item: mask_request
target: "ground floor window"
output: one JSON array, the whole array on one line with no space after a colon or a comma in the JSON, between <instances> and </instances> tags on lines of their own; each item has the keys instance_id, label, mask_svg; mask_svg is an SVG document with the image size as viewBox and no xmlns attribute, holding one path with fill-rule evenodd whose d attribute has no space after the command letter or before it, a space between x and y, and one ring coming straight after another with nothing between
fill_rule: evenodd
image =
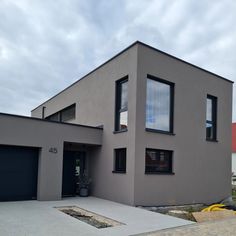
<instances>
[{"instance_id":1,"label":"ground floor window","mask_svg":"<svg viewBox=\"0 0 236 236\"><path fill-rule=\"evenodd\" d=\"M118 148L120 149L115 149L114 152L114 171L112 172L119 173L125 173L126 171L126 148Z\"/></svg>"},{"instance_id":2,"label":"ground floor window","mask_svg":"<svg viewBox=\"0 0 236 236\"><path fill-rule=\"evenodd\" d=\"M145 164L145 173L172 173L172 159L173 151L168 150L154 149L146 149Z\"/></svg>"}]
</instances>

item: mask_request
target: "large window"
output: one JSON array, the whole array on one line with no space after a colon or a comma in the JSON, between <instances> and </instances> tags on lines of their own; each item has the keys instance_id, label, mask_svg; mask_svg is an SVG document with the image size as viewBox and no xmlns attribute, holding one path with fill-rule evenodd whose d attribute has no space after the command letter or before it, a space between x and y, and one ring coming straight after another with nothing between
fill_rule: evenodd
<instances>
[{"instance_id":1,"label":"large window","mask_svg":"<svg viewBox=\"0 0 236 236\"><path fill-rule=\"evenodd\" d=\"M217 117L217 98L213 96L209 95L207 95L206 115L206 139L209 140L216 140L217 138L217 123L216 125Z\"/></svg>"},{"instance_id":2,"label":"large window","mask_svg":"<svg viewBox=\"0 0 236 236\"><path fill-rule=\"evenodd\" d=\"M115 131L123 131L127 130L128 122L128 77L124 77L126 78L117 81L116 84L116 105L115 116Z\"/></svg>"},{"instance_id":3,"label":"large window","mask_svg":"<svg viewBox=\"0 0 236 236\"><path fill-rule=\"evenodd\" d=\"M173 152L168 150L154 149L146 149L145 168L145 173L172 173L172 154Z\"/></svg>"},{"instance_id":4,"label":"large window","mask_svg":"<svg viewBox=\"0 0 236 236\"><path fill-rule=\"evenodd\" d=\"M149 130L155 130L159 131L172 133L173 131L173 99L174 84L170 82L148 75L147 82L146 108L146 129Z\"/></svg>"},{"instance_id":5,"label":"large window","mask_svg":"<svg viewBox=\"0 0 236 236\"><path fill-rule=\"evenodd\" d=\"M122 148L118 149L115 149L114 154L115 155L114 158L114 171L112 172L125 173L126 171L126 148Z\"/></svg>"},{"instance_id":6,"label":"large window","mask_svg":"<svg viewBox=\"0 0 236 236\"><path fill-rule=\"evenodd\" d=\"M70 106L65 108L62 110L47 117L45 119L53 121L64 122L66 122L70 120L75 119L76 105L74 104Z\"/></svg>"}]
</instances>

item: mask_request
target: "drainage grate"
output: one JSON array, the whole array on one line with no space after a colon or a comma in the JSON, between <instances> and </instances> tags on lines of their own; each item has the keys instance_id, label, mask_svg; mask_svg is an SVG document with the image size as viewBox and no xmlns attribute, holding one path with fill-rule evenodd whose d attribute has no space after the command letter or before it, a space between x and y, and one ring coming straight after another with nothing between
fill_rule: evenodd
<instances>
[{"instance_id":1,"label":"drainage grate","mask_svg":"<svg viewBox=\"0 0 236 236\"><path fill-rule=\"evenodd\" d=\"M99 229L117 226L119 225L123 225L123 223L116 221L111 219L94 213L83 209L75 206L70 206L66 207L60 207L56 209L58 209L64 213L73 217L77 219L95 227Z\"/></svg>"}]
</instances>

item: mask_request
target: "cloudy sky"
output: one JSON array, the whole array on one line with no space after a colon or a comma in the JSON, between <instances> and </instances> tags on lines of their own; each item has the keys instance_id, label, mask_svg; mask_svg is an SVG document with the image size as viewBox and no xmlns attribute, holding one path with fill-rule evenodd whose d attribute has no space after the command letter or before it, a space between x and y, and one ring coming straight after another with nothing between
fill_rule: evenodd
<instances>
[{"instance_id":1,"label":"cloudy sky","mask_svg":"<svg viewBox=\"0 0 236 236\"><path fill-rule=\"evenodd\" d=\"M133 42L139 40L165 51L236 82L236 0L230 0L141 0L56 0L0 0L0 111L9 113L30 115L30 110L67 86ZM236 109L234 108L233 120L236 121ZM236 106L236 96L234 96L234 106ZM236 88L233 89L236 95Z\"/></svg>"}]
</instances>

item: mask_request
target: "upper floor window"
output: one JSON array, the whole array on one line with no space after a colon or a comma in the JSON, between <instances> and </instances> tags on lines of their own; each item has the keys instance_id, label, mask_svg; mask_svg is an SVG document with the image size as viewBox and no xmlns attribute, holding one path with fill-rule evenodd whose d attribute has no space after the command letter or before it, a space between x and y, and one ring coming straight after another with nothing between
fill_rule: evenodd
<instances>
[{"instance_id":1,"label":"upper floor window","mask_svg":"<svg viewBox=\"0 0 236 236\"><path fill-rule=\"evenodd\" d=\"M45 119L53 121L64 122L66 122L70 120L75 119L76 105L77 104L74 104L70 106L65 108L62 110L60 110L60 111L53 114L45 118Z\"/></svg>"},{"instance_id":2,"label":"upper floor window","mask_svg":"<svg viewBox=\"0 0 236 236\"><path fill-rule=\"evenodd\" d=\"M116 84L116 103L115 108L116 106L115 113L115 131L123 131L127 130L128 122L128 77L124 77L126 78L117 81Z\"/></svg>"},{"instance_id":3,"label":"upper floor window","mask_svg":"<svg viewBox=\"0 0 236 236\"><path fill-rule=\"evenodd\" d=\"M65 122L70 120L75 119L75 104L66 108L61 111L61 122Z\"/></svg>"},{"instance_id":4,"label":"upper floor window","mask_svg":"<svg viewBox=\"0 0 236 236\"><path fill-rule=\"evenodd\" d=\"M58 112L56 113L55 113L45 118L45 119L53 121L57 121L60 122L60 113Z\"/></svg>"},{"instance_id":5,"label":"upper floor window","mask_svg":"<svg viewBox=\"0 0 236 236\"><path fill-rule=\"evenodd\" d=\"M159 131L172 133L173 131L173 98L174 84L170 82L148 75L147 82L146 108L146 129L156 130Z\"/></svg>"},{"instance_id":6,"label":"upper floor window","mask_svg":"<svg viewBox=\"0 0 236 236\"><path fill-rule=\"evenodd\" d=\"M209 140L216 140L217 138L217 129L216 125L217 117L217 98L213 96L209 95L207 95L206 115L206 139Z\"/></svg>"}]
</instances>

